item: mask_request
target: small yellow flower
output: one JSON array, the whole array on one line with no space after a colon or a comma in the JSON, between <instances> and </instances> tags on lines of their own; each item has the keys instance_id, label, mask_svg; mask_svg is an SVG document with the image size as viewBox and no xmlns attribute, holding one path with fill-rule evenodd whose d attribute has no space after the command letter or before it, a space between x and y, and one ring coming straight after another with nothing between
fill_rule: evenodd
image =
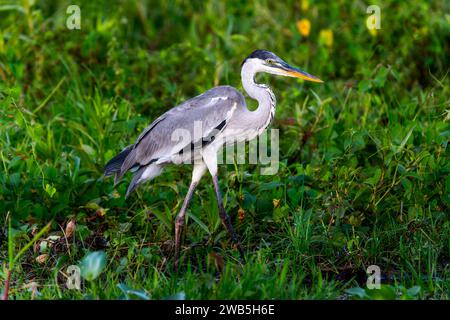
<instances>
[{"instance_id":1,"label":"small yellow flower","mask_svg":"<svg viewBox=\"0 0 450 320\"><path fill-rule=\"evenodd\" d=\"M112 193L112 197L118 199L116 198L120 198L121 197L120 193L116 190L115 189Z\"/></svg>"},{"instance_id":2,"label":"small yellow flower","mask_svg":"<svg viewBox=\"0 0 450 320\"><path fill-rule=\"evenodd\" d=\"M278 199L273 199L273 204L274 208L277 208L279 206L280 200Z\"/></svg>"},{"instance_id":3,"label":"small yellow flower","mask_svg":"<svg viewBox=\"0 0 450 320\"><path fill-rule=\"evenodd\" d=\"M319 41L326 46L330 48L333 46L333 33L331 29L323 29L325 30L321 30L319 36Z\"/></svg>"},{"instance_id":4,"label":"small yellow flower","mask_svg":"<svg viewBox=\"0 0 450 320\"><path fill-rule=\"evenodd\" d=\"M309 7L309 1L307 0L302 0L301 3L301 7L302 11L307 11Z\"/></svg>"},{"instance_id":5,"label":"small yellow flower","mask_svg":"<svg viewBox=\"0 0 450 320\"><path fill-rule=\"evenodd\" d=\"M311 28L311 24L309 20L307 19L302 19L298 21L297 22L297 28L300 34L305 37L308 37L310 33Z\"/></svg>"},{"instance_id":6,"label":"small yellow flower","mask_svg":"<svg viewBox=\"0 0 450 320\"><path fill-rule=\"evenodd\" d=\"M377 35L377 29L375 28L370 28L372 29L368 29L371 36L376 37Z\"/></svg>"}]
</instances>

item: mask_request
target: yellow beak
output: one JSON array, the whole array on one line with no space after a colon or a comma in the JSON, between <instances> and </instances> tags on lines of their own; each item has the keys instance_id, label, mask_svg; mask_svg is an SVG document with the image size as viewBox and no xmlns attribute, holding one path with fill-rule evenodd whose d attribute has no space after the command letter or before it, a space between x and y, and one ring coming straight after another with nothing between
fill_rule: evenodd
<instances>
[{"instance_id":1,"label":"yellow beak","mask_svg":"<svg viewBox=\"0 0 450 320\"><path fill-rule=\"evenodd\" d=\"M278 68L281 74L286 76L299 78L308 81L319 83L323 83L324 82L320 79L297 68L292 66L287 63L283 61L283 62L279 64Z\"/></svg>"},{"instance_id":2,"label":"yellow beak","mask_svg":"<svg viewBox=\"0 0 450 320\"><path fill-rule=\"evenodd\" d=\"M287 76L299 78L307 81L319 83L323 83L324 81L316 77L301 71L300 72L296 70L291 71L289 70L290 71L285 71L285 75Z\"/></svg>"}]
</instances>

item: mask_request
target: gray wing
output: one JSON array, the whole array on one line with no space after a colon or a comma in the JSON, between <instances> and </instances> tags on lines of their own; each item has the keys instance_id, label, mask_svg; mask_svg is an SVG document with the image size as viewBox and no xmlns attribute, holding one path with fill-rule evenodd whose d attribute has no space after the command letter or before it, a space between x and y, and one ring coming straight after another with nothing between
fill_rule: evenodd
<instances>
[{"instance_id":1,"label":"gray wing","mask_svg":"<svg viewBox=\"0 0 450 320\"><path fill-rule=\"evenodd\" d=\"M238 108L245 106L245 100L242 94L231 86L221 86L209 90L198 96L190 99L166 112L154 121L150 126L146 128L138 138L125 159L120 169L119 178L128 170L142 167L169 157L179 152L186 146L196 142L192 139L188 141L178 141L173 139L172 134L176 129L183 129L191 138L198 137L199 121L201 125L201 137L207 137L213 131L221 131L226 127L227 123L234 111ZM196 132L194 132L194 124L197 122Z\"/></svg>"}]
</instances>

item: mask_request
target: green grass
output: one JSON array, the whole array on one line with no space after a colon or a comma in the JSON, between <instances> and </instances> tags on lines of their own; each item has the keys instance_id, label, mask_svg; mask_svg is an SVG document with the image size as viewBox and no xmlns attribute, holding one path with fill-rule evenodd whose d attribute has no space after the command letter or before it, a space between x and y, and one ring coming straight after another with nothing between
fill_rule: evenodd
<instances>
[{"instance_id":1,"label":"green grass","mask_svg":"<svg viewBox=\"0 0 450 320\"><path fill-rule=\"evenodd\" d=\"M447 1L381 2L381 29L372 35L366 27L367 12L364 4L345 1L310 1L307 9L303 1L197 2L167 1L138 2L81 1L81 30L68 30L65 26L67 2L35 1L0 3L0 291L11 271L9 299L151 298L222 299L312 299L373 298L450 299L450 163L449 158L450 116L450 13ZM188 189L191 166L169 167L163 175L141 188L128 199L123 199L130 176L115 188L112 180L101 177L104 163L136 138L153 119L173 106L218 84L240 86L240 63L251 51L260 48L271 50L284 59L325 80L325 85L310 84L291 79L261 76L260 81L271 85L279 102L273 127L280 130L280 171L274 176L262 176L257 165L223 165L219 172L225 204L245 248L248 262L242 266L219 219L210 176L202 179L190 207L183 241L181 269L176 273L173 268L174 218ZM98 278L82 281L81 290L67 290L65 274L69 265L87 265L94 250L107 253ZM377 264L382 270L382 290L364 290L367 266ZM304 17L311 21L311 31L308 37L301 36L295 23ZM333 33L334 42L329 47L320 32L329 28ZM68 238L63 231L72 219L76 224L75 233ZM50 229L41 237L38 233L50 222Z\"/></svg>"}]
</instances>

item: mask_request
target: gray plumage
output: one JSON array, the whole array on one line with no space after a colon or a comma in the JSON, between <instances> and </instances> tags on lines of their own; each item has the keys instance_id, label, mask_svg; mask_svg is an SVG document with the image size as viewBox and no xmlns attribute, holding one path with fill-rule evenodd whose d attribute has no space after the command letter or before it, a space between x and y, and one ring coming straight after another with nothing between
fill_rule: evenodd
<instances>
[{"instance_id":1,"label":"gray plumage","mask_svg":"<svg viewBox=\"0 0 450 320\"><path fill-rule=\"evenodd\" d=\"M144 130L133 145L127 147L115 157L109 161L105 167L105 176L116 175L115 182L117 183L128 170L136 171L127 191L127 196L141 183L148 179L141 178L148 167L153 166L156 170L167 164L172 163L179 159L180 151L200 141L189 140L184 144L178 145L177 141L173 141L172 134L176 129L185 130L194 139L195 122L201 122L201 140L211 140L210 135L211 131L221 132L225 129L232 114L233 108L245 108L246 104L243 95L233 87L227 86L220 86L211 89L196 97L192 98L169 110L158 118L148 127Z\"/></svg>"},{"instance_id":2,"label":"gray plumage","mask_svg":"<svg viewBox=\"0 0 450 320\"><path fill-rule=\"evenodd\" d=\"M128 171L132 171L135 175L127 191L127 196L140 184L153 178L162 171L163 167L170 163L180 163L187 159L180 155L181 150L191 149L190 158L202 158L201 148L211 144L215 144L212 149L216 151L226 142L225 138L233 137L235 141L250 140L260 134L270 123L274 117L276 101L275 96L268 86L254 82L255 73L262 72L285 75L287 71L297 71L309 77L316 78L310 75L290 66L274 54L265 50L256 50L246 58L242 64L241 76L245 91L253 98L259 101L259 108L255 111L248 111L244 96L234 88L229 86L221 86L213 88L200 95L190 99L164 113L142 132L133 145L127 147L115 157L108 162L105 168L105 176L115 175L115 183L119 182L123 175ZM176 129L184 131L191 140L181 141L174 139L173 133ZM195 131L195 123L201 123L201 133Z\"/></svg>"},{"instance_id":3,"label":"gray plumage","mask_svg":"<svg viewBox=\"0 0 450 320\"><path fill-rule=\"evenodd\" d=\"M213 183L218 203L220 218L238 247L243 259L243 252L222 202L217 177L217 153L224 144L253 139L264 131L273 119L275 112L276 99L270 88L266 85L256 83L254 78L257 73L262 72L285 76L302 78L314 82L322 82L321 80L301 70L291 66L274 54L265 50L256 50L245 59L241 66L241 76L243 87L249 96L258 101L258 107L254 112L248 109L243 95L233 87L227 86L221 86L213 88L200 95L190 99L164 113L142 132L133 145L128 146L106 164L105 169L105 176L115 175L116 184L128 170L134 172L134 176L127 190L126 197L139 185L158 176L166 165L184 163L188 161L194 164L191 185L176 220L175 231L176 250L175 257L176 265L178 260L180 241L180 235L184 222L184 216L194 190L203 174L208 170L213 178Z\"/></svg>"}]
</instances>

